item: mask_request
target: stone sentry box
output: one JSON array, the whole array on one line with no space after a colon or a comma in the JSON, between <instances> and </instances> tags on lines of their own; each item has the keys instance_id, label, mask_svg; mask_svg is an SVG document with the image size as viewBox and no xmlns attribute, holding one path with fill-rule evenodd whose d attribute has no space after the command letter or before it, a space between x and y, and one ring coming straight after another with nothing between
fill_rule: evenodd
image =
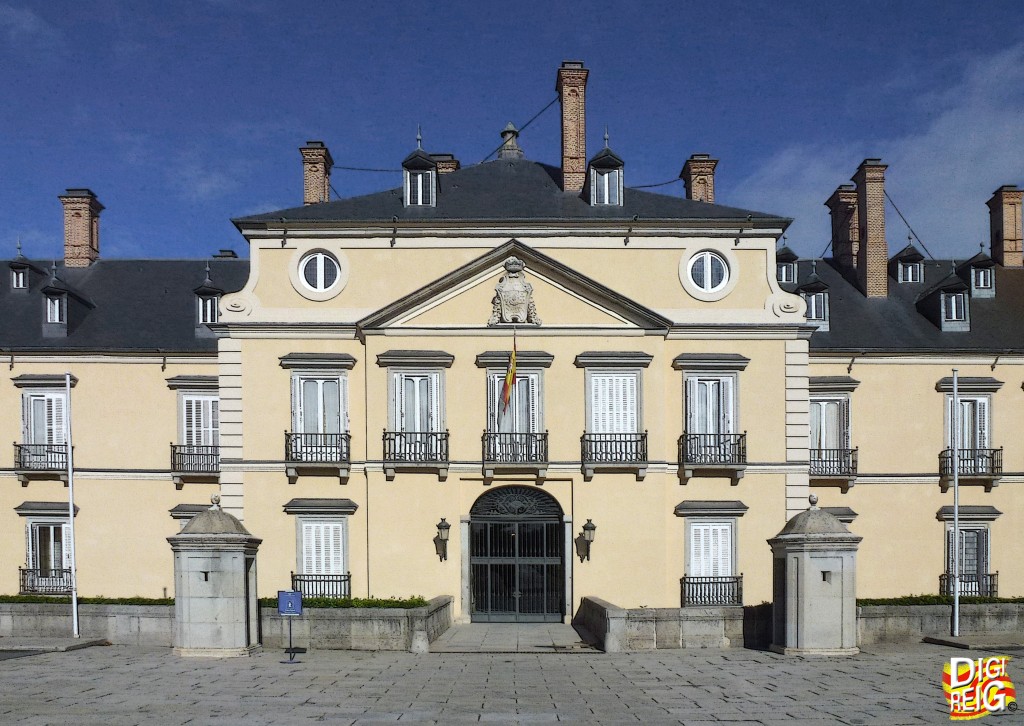
<instances>
[{"instance_id":1,"label":"stone sentry box","mask_svg":"<svg viewBox=\"0 0 1024 726\"><path fill-rule=\"evenodd\" d=\"M262 540L252 536L237 518L219 508L219 496L213 495L213 507L195 516L178 535L167 538L174 553L175 591L175 622L173 630L173 649L177 655L220 657L249 655L260 650L260 621L256 588L256 553Z\"/></svg>"},{"instance_id":2,"label":"stone sentry box","mask_svg":"<svg viewBox=\"0 0 1024 726\"><path fill-rule=\"evenodd\" d=\"M776 537L768 540L773 552L773 597L772 650L785 654L854 655L858 653L855 575L857 547L862 537L850 533L844 524L831 514L817 507L817 496L810 495L810 508L793 517Z\"/></svg>"}]
</instances>

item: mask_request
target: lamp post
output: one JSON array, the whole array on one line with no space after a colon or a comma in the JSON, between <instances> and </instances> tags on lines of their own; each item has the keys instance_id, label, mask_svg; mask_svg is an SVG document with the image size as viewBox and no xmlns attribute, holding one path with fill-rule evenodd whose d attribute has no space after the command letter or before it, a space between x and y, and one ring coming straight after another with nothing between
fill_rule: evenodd
<instances>
[{"instance_id":1,"label":"lamp post","mask_svg":"<svg viewBox=\"0 0 1024 726\"><path fill-rule=\"evenodd\" d=\"M575 540L577 554L581 562L590 559L590 552L591 544L595 538L596 525L594 525L591 519L587 519L587 522L583 525L581 534Z\"/></svg>"}]
</instances>

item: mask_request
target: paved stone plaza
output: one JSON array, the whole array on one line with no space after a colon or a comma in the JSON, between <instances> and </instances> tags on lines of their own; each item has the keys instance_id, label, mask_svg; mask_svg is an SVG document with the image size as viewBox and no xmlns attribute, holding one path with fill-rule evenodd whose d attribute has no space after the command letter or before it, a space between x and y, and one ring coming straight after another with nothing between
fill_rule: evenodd
<instances>
[{"instance_id":1,"label":"paved stone plaza","mask_svg":"<svg viewBox=\"0 0 1024 726\"><path fill-rule=\"evenodd\" d=\"M585 650L571 653L447 653L426 655L324 651L302 655L300 665L281 664L281 652L266 652L247 659L183 659L168 650L112 646L31 655L0 660L0 724L285 724L323 721L335 724L416 723L539 723L560 721L591 724L659 724L723 722L734 724L897 724L948 723L940 683L942 663L952 655L964 655L966 651L933 645L914 645L873 649L853 658L800 658L744 649L613 654ZM1017 713L993 718L1024 719Z\"/></svg>"}]
</instances>

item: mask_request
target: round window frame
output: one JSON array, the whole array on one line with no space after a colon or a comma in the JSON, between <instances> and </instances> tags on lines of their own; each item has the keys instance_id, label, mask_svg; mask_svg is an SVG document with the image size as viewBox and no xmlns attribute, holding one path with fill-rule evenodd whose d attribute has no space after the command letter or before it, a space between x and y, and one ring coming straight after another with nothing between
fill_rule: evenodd
<instances>
[{"instance_id":1,"label":"round window frame","mask_svg":"<svg viewBox=\"0 0 1024 726\"><path fill-rule=\"evenodd\" d=\"M305 250L296 250L289 267L289 279L294 289L303 297L310 300L319 302L334 299L347 285L349 273L349 262L343 253L319 247ZM318 290L308 284L303 273L305 265L316 255L322 255L333 260L338 270L337 278L331 286L322 290Z\"/></svg>"},{"instance_id":2,"label":"round window frame","mask_svg":"<svg viewBox=\"0 0 1024 726\"><path fill-rule=\"evenodd\" d=\"M695 299L706 302L713 302L723 299L732 292L738 282L738 262L732 250L712 247L702 247L689 254L684 254L680 260L678 271L680 282L687 293ZM725 267L725 276L723 282L717 287L710 290L706 290L696 284L692 277L692 268L705 253L717 256Z\"/></svg>"}]
</instances>

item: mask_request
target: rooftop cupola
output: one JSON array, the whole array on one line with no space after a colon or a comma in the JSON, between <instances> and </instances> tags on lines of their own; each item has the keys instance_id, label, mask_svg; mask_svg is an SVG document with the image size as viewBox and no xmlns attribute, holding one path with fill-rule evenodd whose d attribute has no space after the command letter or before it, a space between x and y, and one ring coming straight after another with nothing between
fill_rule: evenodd
<instances>
[{"instance_id":1,"label":"rooftop cupola","mask_svg":"<svg viewBox=\"0 0 1024 726\"><path fill-rule=\"evenodd\" d=\"M524 153L517 141L519 133L514 124L510 121L501 132L502 144L497 155L499 159L520 159L524 157Z\"/></svg>"}]
</instances>

